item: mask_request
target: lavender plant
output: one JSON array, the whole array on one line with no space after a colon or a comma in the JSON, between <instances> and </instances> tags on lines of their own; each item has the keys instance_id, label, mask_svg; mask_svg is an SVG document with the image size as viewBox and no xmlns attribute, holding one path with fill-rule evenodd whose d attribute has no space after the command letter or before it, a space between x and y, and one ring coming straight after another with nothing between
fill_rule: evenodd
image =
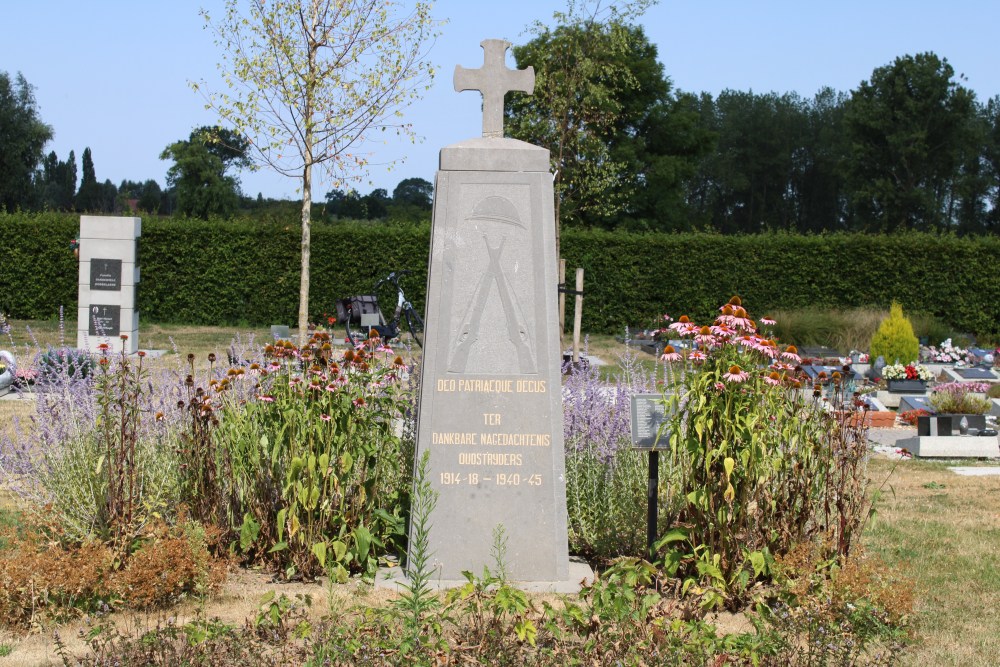
<instances>
[{"instance_id":1,"label":"lavender plant","mask_svg":"<svg viewBox=\"0 0 1000 667\"><path fill-rule=\"evenodd\" d=\"M648 371L638 362L637 353L630 348L620 358L621 373L609 381L603 381L596 367L577 369L566 379L563 389L564 442L567 477L567 504L570 547L574 552L590 558L609 560L621 555L642 555L645 549L644 514L646 510L647 463L645 454L632 450L630 440L630 396L635 393L654 393L658 390L655 371Z\"/></svg>"},{"instance_id":2,"label":"lavender plant","mask_svg":"<svg viewBox=\"0 0 1000 667\"><path fill-rule=\"evenodd\" d=\"M6 486L36 510L49 509L67 539L77 541L93 536L125 542L128 535L141 527L154 513L169 516L177 500L176 466L168 443L172 436L171 423L153 418L154 408L162 398L141 366L122 354L120 358L102 357L96 373L57 373L37 396L35 410L30 422L15 421L9 432L0 436L0 473Z\"/></svg>"}]
</instances>

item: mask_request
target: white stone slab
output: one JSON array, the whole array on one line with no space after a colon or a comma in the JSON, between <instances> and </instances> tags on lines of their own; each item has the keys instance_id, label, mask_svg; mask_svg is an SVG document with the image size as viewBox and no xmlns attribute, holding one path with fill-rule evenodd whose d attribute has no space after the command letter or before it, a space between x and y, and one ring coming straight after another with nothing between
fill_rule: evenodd
<instances>
[{"instance_id":1,"label":"white stone slab","mask_svg":"<svg viewBox=\"0 0 1000 667\"><path fill-rule=\"evenodd\" d=\"M1000 440L995 436L991 437L969 436L919 436L898 440L897 446L907 448L915 457L924 458L995 458L1000 457Z\"/></svg>"},{"instance_id":2,"label":"white stone slab","mask_svg":"<svg viewBox=\"0 0 1000 667\"><path fill-rule=\"evenodd\" d=\"M120 291L100 290L91 290L88 285L80 285L78 289L79 299L79 303L90 305L94 304L117 305L123 309L134 310L136 305L135 300L136 296L134 286ZM83 317L83 311L87 311L87 307L81 307L79 315Z\"/></svg>"},{"instance_id":3,"label":"white stone slab","mask_svg":"<svg viewBox=\"0 0 1000 667\"><path fill-rule=\"evenodd\" d=\"M926 396L929 394L908 394L891 392L883 390L878 390L875 394L876 399L882 403L887 409L898 409L902 398L906 396Z\"/></svg>"},{"instance_id":4,"label":"white stone slab","mask_svg":"<svg viewBox=\"0 0 1000 667\"><path fill-rule=\"evenodd\" d=\"M81 239L79 258L81 262L88 262L96 258L121 259L123 264L128 263L135 264L136 260L137 248L134 240L112 239ZM89 271L86 279L89 283Z\"/></svg>"},{"instance_id":5,"label":"white stone slab","mask_svg":"<svg viewBox=\"0 0 1000 667\"><path fill-rule=\"evenodd\" d=\"M141 217L91 216L83 215L81 219L80 239L120 239L131 240L141 236Z\"/></svg>"},{"instance_id":6,"label":"white stone slab","mask_svg":"<svg viewBox=\"0 0 1000 667\"><path fill-rule=\"evenodd\" d=\"M956 474L964 476L1000 476L1000 466L963 467L959 466L955 466L947 468Z\"/></svg>"}]
</instances>

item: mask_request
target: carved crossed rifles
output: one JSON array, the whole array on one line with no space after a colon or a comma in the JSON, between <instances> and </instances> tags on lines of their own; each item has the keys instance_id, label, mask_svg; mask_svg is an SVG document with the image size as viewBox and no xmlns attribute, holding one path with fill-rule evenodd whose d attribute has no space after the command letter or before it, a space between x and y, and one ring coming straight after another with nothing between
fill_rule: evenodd
<instances>
[{"instance_id":1,"label":"carved crossed rifles","mask_svg":"<svg viewBox=\"0 0 1000 667\"><path fill-rule=\"evenodd\" d=\"M458 342L449 366L449 372L465 372L471 348L478 339L483 314L492 284L496 284L502 307L505 315L508 337L515 347L518 359L519 372L524 373L535 373L536 367L528 343L529 338L526 325L519 318L510 290L509 284L500 264L500 257L507 237L504 237L497 248L491 247L487 237L482 235L489 254L490 262L486 272L482 276L474 293L473 299L459 331Z\"/></svg>"}]
</instances>

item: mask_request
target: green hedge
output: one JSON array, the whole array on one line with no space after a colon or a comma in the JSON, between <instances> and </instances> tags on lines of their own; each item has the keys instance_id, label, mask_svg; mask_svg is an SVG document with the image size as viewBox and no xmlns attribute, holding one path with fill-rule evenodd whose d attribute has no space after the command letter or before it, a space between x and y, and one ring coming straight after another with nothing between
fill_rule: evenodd
<instances>
[{"instance_id":1,"label":"green hedge","mask_svg":"<svg viewBox=\"0 0 1000 667\"><path fill-rule=\"evenodd\" d=\"M585 268L584 331L615 333L627 326L648 326L662 313L706 319L730 296L739 293L755 316L776 309L876 306L887 308L894 298L910 313L933 313L959 330L1000 339L1000 237L963 238L925 234L879 235L841 234L806 236L785 233L750 236L636 234L565 230L561 242L571 276L575 267ZM300 238L297 221L281 224L173 219L143 220L138 305L145 321L223 325L292 323L297 320ZM404 285L419 309L423 305L429 237L429 228L336 223L314 225L312 243L311 316L316 320L334 309L335 298L370 291L375 280L393 270L407 267L415 272ZM49 214L0 214L0 308L17 318L50 318L64 305L75 308L77 268L68 247L78 228L78 216Z\"/></svg>"}]
</instances>

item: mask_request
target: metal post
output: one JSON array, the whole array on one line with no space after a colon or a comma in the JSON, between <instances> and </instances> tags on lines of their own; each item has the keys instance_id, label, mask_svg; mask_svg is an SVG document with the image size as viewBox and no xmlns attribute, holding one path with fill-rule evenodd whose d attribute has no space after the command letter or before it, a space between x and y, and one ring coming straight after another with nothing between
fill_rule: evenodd
<instances>
[{"instance_id":1,"label":"metal post","mask_svg":"<svg viewBox=\"0 0 1000 667\"><path fill-rule=\"evenodd\" d=\"M576 367L580 360L580 342L582 319L583 286L584 280L584 268L576 268L576 283L575 306L573 336L573 354L572 359L574 366L575 371Z\"/></svg>"},{"instance_id":2,"label":"metal post","mask_svg":"<svg viewBox=\"0 0 1000 667\"><path fill-rule=\"evenodd\" d=\"M657 537L657 517L659 453L655 448L649 452L649 464L647 498L648 502L647 525L647 544L650 559L655 558L654 547Z\"/></svg>"}]
</instances>

